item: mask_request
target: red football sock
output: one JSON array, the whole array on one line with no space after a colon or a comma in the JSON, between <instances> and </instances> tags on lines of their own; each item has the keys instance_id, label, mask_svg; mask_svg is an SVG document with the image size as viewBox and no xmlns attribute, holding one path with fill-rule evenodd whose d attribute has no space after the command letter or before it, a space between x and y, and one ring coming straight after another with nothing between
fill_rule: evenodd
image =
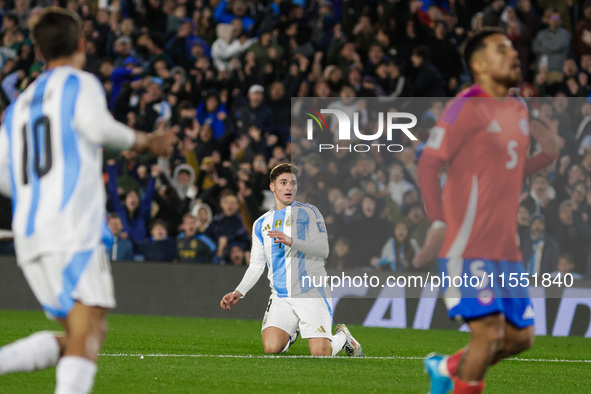
<instances>
[{"instance_id":1,"label":"red football sock","mask_svg":"<svg viewBox=\"0 0 591 394\"><path fill-rule=\"evenodd\" d=\"M486 382L482 381L475 383L469 383L462 380L458 378L454 378L454 389L453 394L480 394L484 391L485 383Z\"/></svg>"},{"instance_id":2,"label":"red football sock","mask_svg":"<svg viewBox=\"0 0 591 394\"><path fill-rule=\"evenodd\" d=\"M451 377L456 377L457 375L457 370L460 360L464 353L464 349L460 349L459 351L452 355L447 358L447 368Z\"/></svg>"}]
</instances>

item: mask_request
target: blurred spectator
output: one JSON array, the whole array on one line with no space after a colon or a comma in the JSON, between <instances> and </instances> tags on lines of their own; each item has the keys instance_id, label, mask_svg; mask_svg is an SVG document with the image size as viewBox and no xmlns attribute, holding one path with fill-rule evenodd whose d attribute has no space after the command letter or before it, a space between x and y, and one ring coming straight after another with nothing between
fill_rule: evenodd
<instances>
[{"instance_id":1,"label":"blurred spectator","mask_svg":"<svg viewBox=\"0 0 591 394\"><path fill-rule=\"evenodd\" d=\"M107 253L109 256L111 261L125 260L130 261L134 259L133 244L128 238L128 234L123 232L124 229L122 221L119 215L115 213L110 213L107 219L108 227L113 236L113 243L111 247L107 249Z\"/></svg>"},{"instance_id":2,"label":"blurred spectator","mask_svg":"<svg viewBox=\"0 0 591 394\"><path fill-rule=\"evenodd\" d=\"M237 27L235 23L230 24L221 24L217 26L216 33L218 38L213 44L211 48L211 54L215 68L219 71L228 71L237 68L239 65L238 57L251 45L257 40L253 39L247 39L241 30L241 26Z\"/></svg>"},{"instance_id":3,"label":"blurred spectator","mask_svg":"<svg viewBox=\"0 0 591 394\"><path fill-rule=\"evenodd\" d=\"M394 202L396 202L399 207L403 205L403 197L406 192L410 191L415 189L415 186L404 178L404 172L401 164L397 163L393 163L389 168L389 174L388 191L390 196Z\"/></svg>"},{"instance_id":4,"label":"blurred spectator","mask_svg":"<svg viewBox=\"0 0 591 394\"><path fill-rule=\"evenodd\" d=\"M243 0L221 0L214 11L215 22L227 24L232 23L235 19L240 20L246 31L250 31L255 21L251 17L247 15L248 8L247 3Z\"/></svg>"},{"instance_id":5,"label":"blurred spectator","mask_svg":"<svg viewBox=\"0 0 591 394\"><path fill-rule=\"evenodd\" d=\"M163 220L157 219L150 226L150 238L140 245L140 250L146 261L159 262L172 262L178 258L175 239L168 237L167 223Z\"/></svg>"},{"instance_id":6,"label":"blurred spectator","mask_svg":"<svg viewBox=\"0 0 591 394\"><path fill-rule=\"evenodd\" d=\"M229 181L232 177L228 168L222 166L219 160L219 152L213 151L214 155L206 157L202 160L197 181L197 188L199 191L198 198L209 205L214 206L217 202L218 197L224 188L228 186Z\"/></svg>"},{"instance_id":7,"label":"blurred spectator","mask_svg":"<svg viewBox=\"0 0 591 394\"><path fill-rule=\"evenodd\" d=\"M456 46L450 39L448 33L446 24L442 21L436 21L434 29L434 39L430 46L430 51L434 66L440 71L445 82L445 88L449 95L454 95L458 89L460 76L463 68L461 59Z\"/></svg>"},{"instance_id":8,"label":"blurred spectator","mask_svg":"<svg viewBox=\"0 0 591 394\"><path fill-rule=\"evenodd\" d=\"M392 232L392 223L382 218L381 213L376 211L376 202L374 198L369 196L364 196L361 201L361 209L362 217L347 224L344 235L350 239L351 261L353 266L357 268L370 267L370 262L373 257L377 257L384 244Z\"/></svg>"},{"instance_id":9,"label":"blurred spectator","mask_svg":"<svg viewBox=\"0 0 591 394\"><path fill-rule=\"evenodd\" d=\"M556 201L554 201L556 194L555 190L551 186L549 180L545 174L538 173L533 176L531 183L531 189L528 196L523 203L528 209L531 214L540 213L552 223L556 223L557 207Z\"/></svg>"},{"instance_id":10,"label":"blurred spectator","mask_svg":"<svg viewBox=\"0 0 591 394\"><path fill-rule=\"evenodd\" d=\"M184 263L194 263L203 264L212 262L215 254L216 248L215 242L204 234L200 233L200 225L202 224L197 217L189 213L183 216L182 231L177 238L177 247L179 258L179 262Z\"/></svg>"},{"instance_id":11,"label":"blurred spectator","mask_svg":"<svg viewBox=\"0 0 591 394\"><path fill-rule=\"evenodd\" d=\"M551 273L553 278L560 278L564 279L565 274L571 274L573 279L581 279L584 277L578 273L573 271L575 266L573 261L573 257L567 253L562 253L558 259L557 265L557 269Z\"/></svg>"},{"instance_id":12,"label":"blurred spectator","mask_svg":"<svg viewBox=\"0 0 591 394\"><path fill-rule=\"evenodd\" d=\"M388 239L381 250L381 256L373 258L371 262L371 265L377 268L387 267L392 271L407 271L412 269L412 261L419 248L417 244L413 245L411 241L407 222L401 221L394 224L394 229L393 236Z\"/></svg>"},{"instance_id":13,"label":"blurred spectator","mask_svg":"<svg viewBox=\"0 0 591 394\"><path fill-rule=\"evenodd\" d=\"M409 225L409 229L411 241L414 244L423 245L430 225L429 221L425 213L424 208L422 203L418 202L417 203L411 204L409 208L406 216L406 220Z\"/></svg>"},{"instance_id":14,"label":"blurred spectator","mask_svg":"<svg viewBox=\"0 0 591 394\"><path fill-rule=\"evenodd\" d=\"M209 126L213 132L213 138L218 140L223 136L226 131L225 121L228 115L225 102L221 102L217 91L211 90L207 92L207 93L203 101L200 102L197 108L197 119L200 124Z\"/></svg>"},{"instance_id":15,"label":"blurred spectator","mask_svg":"<svg viewBox=\"0 0 591 394\"><path fill-rule=\"evenodd\" d=\"M123 204L120 199L117 182L118 178L117 171L114 160L110 160L107 164L108 184L107 188L110 201L115 211L119 216L123 224L124 230L130 237L136 246L143 242L146 238L146 226L150 216L150 211L155 188L155 178L160 174L160 169L156 166L152 167L151 175L140 201L140 195L138 191L133 189L126 192Z\"/></svg>"},{"instance_id":16,"label":"blurred spectator","mask_svg":"<svg viewBox=\"0 0 591 394\"><path fill-rule=\"evenodd\" d=\"M591 53L591 1L585 1L582 6L582 19L577 23L575 32L574 32L572 44L572 49L579 59L582 55Z\"/></svg>"},{"instance_id":17,"label":"blurred spectator","mask_svg":"<svg viewBox=\"0 0 591 394\"><path fill-rule=\"evenodd\" d=\"M335 242L331 249L327 262L327 267L331 269L341 270L350 269L352 265L350 259L350 250L349 246L350 242L347 238L339 237Z\"/></svg>"},{"instance_id":18,"label":"blurred spectator","mask_svg":"<svg viewBox=\"0 0 591 394\"><path fill-rule=\"evenodd\" d=\"M229 255L228 259L228 263L234 266L244 266L248 264L247 256L250 254L243 250L241 246L235 244L230 247Z\"/></svg>"},{"instance_id":19,"label":"blurred spectator","mask_svg":"<svg viewBox=\"0 0 591 394\"><path fill-rule=\"evenodd\" d=\"M575 225L573 211L573 205L571 200L565 200L560 203L558 214L559 219L557 224L548 228L548 232L556 241L561 252L568 251L577 263L577 268L582 269L580 272L584 272L585 262L587 260L588 248L583 246L586 244L583 233L579 233L580 229Z\"/></svg>"},{"instance_id":20,"label":"blurred spectator","mask_svg":"<svg viewBox=\"0 0 591 394\"><path fill-rule=\"evenodd\" d=\"M211 223L213 219L212 209L206 204L201 203L197 203L191 210L191 214L197 219L197 232L204 233Z\"/></svg>"},{"instance_id":21,"label":"blurred spectator","mask_svg":"<svg viewBox=\"0 0 591 394\"><path fill-rule=\"evenodd\" d=\"M229 245L234 244L239 245L244 251L248 248L250 241L248 233L242 222L242 218L239 212L240 207L236 195L228 193L220 198L220 205L222 212L214 217L205 234L217 243L217 252L214 261L218 263L222 262L226 259Z\"/></svg>"},{"instance_id":22,"label":"blurred spectator","mask_svg":"<svg viewBox=\"0 0 591 394\"><path fill-rule=\"evenodd\" d=\"M238 108L234 114L237 130L242 134L246 134L249 129L253 126L261 130L263 134L271 132L273 129L273 113L267 104L264 103L264 89L261 85L255 84L248 89L248 95L246 104Z\"/></svg>"},{"instance_id":23,"label":"blurred spectator","mask_svg":"<svg viewBox=\"0 0 591 394\"><path fill-rule=\"evenodd\" d=\"M174 63L186 69L190 68L197 58L204 56L208 58L211 57L211 48L207 41L197 35L194 34L194 22L188 18L183 18L176 30L176 34L166 43L165 48L171 57Z\"/></svg>"},{"instance_id":24,"label":"blurred spectator","mask_svg":"<svg viewBox=\"0 0 591 394\"><path fill-rule=\"evenodd\" d=\"M416 76L412 84L413 94L417 97L441 97L445 96L444 85L445 85L443 77L439 71L429 60L429 54L427 46L419 46L412 51L411 60L413 66L416 70Z\"/></svg>"},{"instance_id":25,"label":"blurred spectator","mask_svg":"<svg viewBox=\"0 0 591 394\"><path fill-rule=\"evenodd\" d=\"M144 71L137 59L132 56L128 56L124 61L122 66L114 68L110 77L112 85L110 101L109 102L109 108L112 112L114 109L116 100L121 90L121 86L125 83L139 78L139 75Z\"/></svg>"},{"instance_id":26,"label":"blurred spectator","mask_svg":"<svg viewBox=\"0 0 591 394\"><path fill-rule=\"evenodd\" d=\"M558 245L554 239L546 234L546 220L544 216L540 214L534 214L530 220L530 229L529 236L521 240L521 250L526 268L527 273L531 275L548 273L552 272L558 260L559 253L559 249Z\"/></svg>"},{"instance_id":27,"label":"blurred spectator","mask_svg":"<svg viewBox=\"0 0 591 394\"><path fill-rule=\"evenodd\" d=\"M354 119L354 113L358 111L358 129L361 130L367 126L368 122L368 115L367 110L360 102L355 100L356 94L353 88L348 85L343 85L339 93L340 100L331 102L328 106L329 109L335 109L344 112L350 119ZM332 117L329 125L329 129L334 136L335 142L337 142L339 132L338 127L339 123L336 117Z\"/></svg>"},{"instance_id":28,"label":"blurred spectator","mask_svg":"<svg viewBox=\"0 0 591 394\"><path fill-rule=\"evenodd\" d=\"M268 70L269 65L273 70L280 66L281 62L283 59L285 51L281 46L273 41L273 30L265 30L260 33L259 41L254 43L247 49L246 53L252 52L256 58L257 64L262 70Z\"/></svg>"},{"instance_id":29,"label":"blurred spectator","mask_svg":"<svg viewBox=\"0 0 591 394\"><path fill-rule=\"evenodd\" d=\"M552 12L549 21L548 28L539 31L533 42L533 52L535 53L538 72L545 73L547 83L561 82L563 77L562 69L570 48L570 33L561 26L561 15L557 12Z\"/></svg>"}]
</instances>

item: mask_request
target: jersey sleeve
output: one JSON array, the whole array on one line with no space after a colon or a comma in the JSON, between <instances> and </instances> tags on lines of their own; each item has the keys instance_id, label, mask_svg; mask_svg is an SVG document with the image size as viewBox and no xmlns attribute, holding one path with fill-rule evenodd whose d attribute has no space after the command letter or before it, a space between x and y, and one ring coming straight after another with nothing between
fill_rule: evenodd
<instances>
[{"instance_id":1,"label":"jersey sleeve","mask_svg":"<svg viewBox=\"0 0 591 394\"><path fill-rule=\"evenodd\" d=\"M85 138L98 145L116 149L126 150L131 148L135 142L135 135L133 130L127 126L115 120L107 108L106 102L103 89L96 77L90 75L80 74L78 80L79 86L78 99L76 105L76 111L74 119L74 125L77 131Z\"/></svg>"},{"instance_id":2,"label":"jersey sleeve","mask_svg":"<svg viewBox=\"0 0 591 394\"><path fill-rule=\"evenodd\" d=\"M0 129L0 193L7 196L11 196L10 179L9 151L8 135L4 124Z\"/></svg>"},{"instance_id":3,"label":"jersey sleeve","mask_svg":"<svg viewBox=\"0 0 591 394\"><path fill-rule=\"evenodd\" d=\"M448 162L452 159L458 150L467 142L475 127L475 120L477 115L473 113L475 106L465 98L459 98L450 102L446 107L433 128L431 130L423 154L429 156L433 156Z\"/></svg>"},{"instance_id":4,"label":"jersey sleeve","mask_svg":"<svg viewBox=\"0 0 591 394\"><path fill-rule=\"evenodd\" d=\"M316 207L310 206L306 211L309 217L308 226L303 231L298 228L294 237L292 235L292 248L307 255L324 259L328 258L329 250L328 237L324 220L322 216Z\"/></svg>"},{"instance_id":5,"label":"jersey sleeve","mask_svg":"<svg viewBox=\"0 0 591 394\"><path fill-rule=\"evenodd\" d=\"M253 231L251 253L249 266L242 280L235 290L239 291L244 297L247 292L251 290L260 278L264 271L266 263L266 259L264 253L264 248L262 230L262 224L263 220L259 219L253 227Z\"/></svg>"}]
</instances>

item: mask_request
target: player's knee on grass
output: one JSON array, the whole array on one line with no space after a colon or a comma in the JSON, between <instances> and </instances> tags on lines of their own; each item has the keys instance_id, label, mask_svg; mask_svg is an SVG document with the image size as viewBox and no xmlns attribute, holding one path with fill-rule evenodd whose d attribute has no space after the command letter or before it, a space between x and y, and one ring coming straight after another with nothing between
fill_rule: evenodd
<instances>
[{"instance_id":1,"label":"player's knee on grass","mask_svg":"<svg viewBox=\"0 0 591 394\"><path fill-rule=\"evenodd\" d=\"M310 354L313 356L332 356L332 350L331 341L326 338L312 338L308 340Z\"/></svg>"},{"instance_id":2,"label":"player's knee on grass","mask_svg":"<svg viewBox=\"0 0 591 394\"><path fill-rule=\"evenodd\" d=\"M272 341L268 341L263 343L264 353L269 354L280 354L287 344L287 340L285 343L281 344L281 343L277 341L271 342Z\"/></svg>"},{"instance_id":3,"label":"player's knee on grass","mask_svg":"<svg viewBox=\"0 0 591 394\"><path fill-rule=\"evenodd\" d=\"M268 327L263 330L262 335L262 340L263 344L264 352L268 354L277 354L281 353L288 343L290 339L290 335L285 331L277 327Z\"/></svg>"}]
</instances>

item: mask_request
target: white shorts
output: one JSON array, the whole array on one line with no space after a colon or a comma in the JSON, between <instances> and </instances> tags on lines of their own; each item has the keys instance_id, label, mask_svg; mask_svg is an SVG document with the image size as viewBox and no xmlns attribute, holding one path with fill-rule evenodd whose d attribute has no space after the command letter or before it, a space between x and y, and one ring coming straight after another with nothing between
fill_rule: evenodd
<instances>
[{"instance_id":1,"label":"white shorts","mask_svg":"<svg viewBox=\"0 0 591 394\"><path fill-rule=\"evenodd\" d=\"M299 326L301 338L331 338L333 318L332 313L332 300L329 298L316 297L304 298L281 298L273 294L270 297L263 320L262 329L263 330L269 327L277 327L287 332L291 337Z\"/></svg>"},{"instance_id":2,"label":"white shorts","mask_svg":"<svg viewBox=\"0 0 591 394\"><path fill-rule=\"evenodd\" d=\"M115 307L114 289L110 263L103 245L95 249L76 253L55 253L42 255L35 259L20 263L21 268L30 287L49 319L65 318L73 307L76 300L87 306L98 306L110 309Z\"/></svg>"}]
</instances>

